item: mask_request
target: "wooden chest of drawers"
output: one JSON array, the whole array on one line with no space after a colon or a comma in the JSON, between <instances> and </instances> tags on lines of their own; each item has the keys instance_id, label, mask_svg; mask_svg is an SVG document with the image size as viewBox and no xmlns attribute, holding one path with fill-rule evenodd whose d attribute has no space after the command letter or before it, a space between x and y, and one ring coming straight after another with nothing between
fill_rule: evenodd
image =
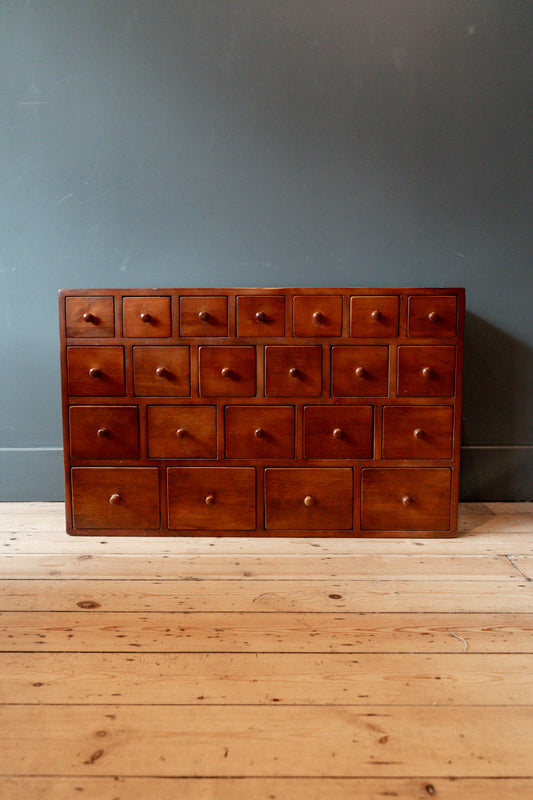
<instances>
[{"instance_id":1,"label":"wooden chest of drawers","mask_svg":"<svg viewBox=\"0 0 533 800\"><path fill-rule=\"evenodd\" d=\"M249 288L244 289L62 290L59 294L67 529L70 534L121 535L401 536L454 536L457 529L464 289Z\"/></svg>"}]
</instances>

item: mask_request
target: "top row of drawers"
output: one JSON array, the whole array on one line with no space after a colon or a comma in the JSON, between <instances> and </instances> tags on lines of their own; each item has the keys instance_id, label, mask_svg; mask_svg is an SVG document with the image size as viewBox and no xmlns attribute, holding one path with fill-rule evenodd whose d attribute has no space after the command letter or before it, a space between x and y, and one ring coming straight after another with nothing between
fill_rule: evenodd
<instances>
[{"instance_id":1,"label":"top row of drawers","mask_svg":"<svg viewBox=\"0 0 533 800\"><path fill-rule=\"evenodd\" d=\"M122 296L122 324L124 338L170 338L173 334L183 337L228 337L228 297L216 295L175 297L165 296ZM294 295L292 299L292 335L297 338L342 337L343 295ZM236 335L242 337L286 337L286 298L282 295L243 295L236 297ZM397 337L399 332L400 297L396 295L377 296L350 296L350 336L357 338L378 338ZM429 338L455 337L457 333L457 296L413 295L408 297L407 336ZM111 296L67 296L66 301L66 337L77 338L115 337L115 298ZM172 300L176 304L173 327Z\"/></svg>"}]
</instances>

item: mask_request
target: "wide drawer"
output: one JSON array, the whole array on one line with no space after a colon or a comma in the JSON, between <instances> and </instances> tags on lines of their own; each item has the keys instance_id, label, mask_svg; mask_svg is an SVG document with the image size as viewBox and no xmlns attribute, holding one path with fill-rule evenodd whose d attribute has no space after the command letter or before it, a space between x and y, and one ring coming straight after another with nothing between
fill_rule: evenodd
<instances>
[{"instance_id":1,"label":"wide drawer","mask_svg":"<svg viewBox=\"0 0 533 800\"><path fill-rule=\"evenodd\" d=\"M353 521L353 474L351 468L292 468L282 469L271 468L265 470L265 528L275 530L308 530L325 529L332 530L351 529Z\"/></svg>"},{"instance_id":2,"label":"wide drawer","mask_svg":"<svg viewBox=\"0 0 533 800\"><path fill-rule=\"evenodd\" d=\"M137 406L128 406L93 405L89 406L71 406L69 412L70 444L71 457L83 459L104 459L108 458L125 459L135 459L139 457L139 414Z\"/></svg>"},{"instance_id":3,"label":"wide drawer","mask_svg":"<svg viewBox=\"0 0 533 800\"><path fill-rule=\"evenodd\" d=\"M171 337L171 312L170 297L161 297L157 296L141 297L123 297L123 329L125 337L134 337L145 338L158 337Z\"/></svg>"},{"instance_id":4,"label":"wide drawer","mask_svg":"<svg viewBox=\"0 0 533 800\"><path fill-rule=\"evenodd\" d=\"M190 359L188 346L138 346L133 348L134 386L135 396L188 396L190 392Z\"/></svg>"},{"instance_id":5,"label":"wide drawer","mask_svg":"<svg viewBox=\"0 0 533 800\"><path fill-rule=\"evenodd\" d=\"M91 338L114 337L114 298L109 296L84 296L80 297L66 297L66 337L79 338L87 337Z\"/></svg>"},{"instance_id":6,"label":"wide drawer","mask_svg":"<svg viewBox=\"0 0 533 800\"><path fill-rule=\"evenodd\" d=\"M448 531L450 526L451 470L446 468L367 468L362 471L362 529L381 531Z\"/></svg>"},{"instance_id":7,"label":"wide drawer","mask_svg":"<svg viewBox=\"0 0 533 800\"><path fill-rule=\"evenodd\" d=\"M71 471L73 515L74 527L90 529L142 529L149 530L160 529L159 495L159 472L158 468L142 467L73 467Z\"/></svg>"},{"instance_id":8,"label":"wide drawer","mask_svg":"<svg viewBox=\"0 0 533 800\"><path fill-rule=\"evenodd\" d=\"M455 392L455 346L399 346L398 351L398 397L452 397Z\"/></svg>"},{"instance_id":9,"label":"wide drawer","mask_svg":"<svg viewBox=\"0 0 533 800\"><path fill-rule=\"evenodd\" d=\"M324 406L314 405L304 407L304 457L322 459L371 459L373 452L373 406Z\"/></svg>"},{"instance_id":10,"label":"wide drawer","mask_svg":"<svg viewBox=\"0 0 533 800\"><path fill-rule=\"evenodd\" d=\"M147 408L148 452L148 458L201 458L205 459L217 457L216 415L216 406L167 405L161 406L154 405Z\"/></svg>"},{"instance_id":11,"label":"wide drawer","mask_svg":"<svg viewBox=\"0 0 533 800\"><path fill-rule=\"evenodd\" d=\"M448 459L452 458L453 432L453 406L425 406L417 405L415 406L389 406L383 408L383 446L382 455L384 459Z\"/></svg>"},{"instance_id":12,"label":"wide drawer","mask_svg":"<svg viewBox=\"0 0 533 800\"><path fill-rule=\"evenodd\" d=\"M340 397L344 396L353 397L377 397L388 396L388 377L389 347L380 345L374 346L346 346L340 345L332 348L332 395Z\"/></svg>"},{"instance_id":13,"label":"wide drawer","mask_svg":"<svg viewBox=\"0 0 533 800\"><path fill-rule=\"evenodd\" d=\"M170 529L181 530L254 530L256 526L256 473L254 467L170 467L168 471L168 524Z\"/></svg>"},{"instance_id":14,"label":"wide drawer","mask_svg":"<svg viewBox=\"0 0 533 800\"><path fill-rule=\"evenodd\" d=\"M93 396L97 397L112 396L121 396L125 394L124 356L124 349L120 346L90 346L84 347L72 346L67 349L68 392L70 396Z\"/></svg>"},{"instance_id":15,"label":"wide drawer","mask_svg":"<svg viewBox=\"0 0 533 800\"><path fill-rule=\"evenodd\" d=\"M295 410L293 406L227 406L225 412L226 438L226 458L259 459L295 458Z\"/></svg>"},{"instance_id":16,"label":"wide drawer","mask_svg":"<svg viewBox=\"0 0 533 800\"><path fill-rule=\"evenodd\" d=\"M319 397L322 392L322 348L318 346L267 346L265 350L265 396L292 397Z\"/></svg>"}]
</instances>

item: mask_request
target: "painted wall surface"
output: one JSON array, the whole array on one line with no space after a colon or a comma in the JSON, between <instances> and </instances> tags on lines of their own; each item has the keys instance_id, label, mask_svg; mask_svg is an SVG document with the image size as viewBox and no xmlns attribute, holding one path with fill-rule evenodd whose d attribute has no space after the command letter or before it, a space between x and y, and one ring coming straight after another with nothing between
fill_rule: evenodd
<instances>
[{"instance_id":1,"label":"painted wall surface","mask_svg":"<svg viewBox=\"0 0 533 800\"><path fill-rule=\"evenodd\" d=\"M225 286L238 285L466 286L467 304L462 489L463 500L531 499L533 495L533 238L532 231L533 141L533 4L524 0L238 0L4 0L0 4L0 397L0 499L61 499L62 491L57 295L59 287Z\"/></svg>"}]
</instances>

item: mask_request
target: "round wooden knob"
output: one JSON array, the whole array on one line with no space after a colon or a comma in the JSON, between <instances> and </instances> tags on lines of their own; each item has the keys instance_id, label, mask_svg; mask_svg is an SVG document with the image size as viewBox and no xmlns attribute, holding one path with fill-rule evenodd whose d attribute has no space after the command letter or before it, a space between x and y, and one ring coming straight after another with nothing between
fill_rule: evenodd
<instances>
[{"instance_id":1,"label":"round wooden knob","mask_svg":"<svg viewBox=\"0 0 533 800\"><path fill-rule=\"evenodd\" d=\"M210 506L214 504L215 502L215 496L211 494L205 497L205 504L208 506Z\"/></svg>"},{"instance_id":2,"label":"round wooden knob","mask_svg":"<svg viewBox=\"0 0 533 800\"><path fill-rule=\"evenodd\" d=\"M166 377L168 373L167 374L167 370L164 366L160 366L156 368L155 373L157 377L162 378Z\"/></svg>"},{"instance_id":3,"label":"round wooden knob","mask_svg":"<svg viewBox=\"0 0 533 800\"><path fill-rule=\"evenodd\" d=\"M267 318L267 314L263 311L260 311L256 312L255 317L256 321L261 322L265 322Z\"/></svg>"},{"instance_id":4,"label":"round wooden knob","mask_svg":"<svg viewBox=\"0 0 533 800\"><path fill-rule=\"evenodd\" d=\"M112 505L117 505L121 500L121 496L117 493L115 493L111 495L109 499L109 503Z\"/></svg>"},{"instance_id":5,"label":"round wooden knob","mask_svg":"<svg viewBox=\"0 0 533 800\"><path fill-rule=\"evenodd\" d=\"M222 377L227 378L231 378L232 376L232 372L231 368L227 367L225 367L221 369L221 373Z\"/></svg>"},{"instance_id":6,"label":"round wooden knob","mask_svg":"<svg viewBox=\"0 0 533 800\"><path fill-rule=\"evenodd\" d=\"M108 436L109 434L109 429L105 427L104 427L97 429L97 436L100 438L104 438Z\"/></svg>"},{"instance_id":7,"label":"round wooden knob","mask_svg":"<svg viewBox=\"0 0 533 800\"><path fill-rule=\"evenodd\" d=\"M289 369L289 375L294 378L297 378L299 375L299 370L295 367L293 367Z\"/></svg>"},{"instance_id":8,"label":"round wooden knob","mask_svg":"<svg viewBox=\"0 0 533 800\"><path fill-rule=\"evenodd\" d=\"M437 312L433 311L428 314L428 318L430 322L437 323L439 320L439 316Z\"/></svg>"},{"instance_id":9,"label":"round wooden knob","mask_svg":"<svg viewBox=\"0 0 533 800\"><path fill-rule=\"evenodd\" d=\"M83 315L83 320L87 323L97 322L96 321L96 319L93 314L89 312L85 312Z\"/></svg>"},{"instance_id":10,"label":"round wooden knob","mask_svg":"<svg viewBox=\"0 0 533 800\"><path fill-rule=\"evenodd\" d=\"M335 428L333 431L333 437L337 439L341 439L343 435L343 432L341 428Z\"/></svg>"},{"instance_id":11,"label":"round wooden knob","mask_svg":"<svg viewBox=\"0 0 533 800\"><path fill-rule=\"evenodd\" d=\"M313 318L316 323L319 323L323 321L323 314L321 311L317 311L313 313Z\"/></svg>"},{"instance_id":12,"label":"round wooden knob","mask_svg":"<svg viewBox=\"0 0 533 800\"><path fill-rule=\"evenodd\" d=\"M431 377L433 373L431 367L427 367L427 366L423 368L422 369L422 374L425 378L429 378Z\"/></svg>"},{"instance_id":13,"label":"round wooden knob","mask_svg":"<svg viewBox=\"0 0 533 800\"><path fill-rule=\"evenodd\" d=\"M176 436L179 438L184 438L187 432L185 428L178 428L176 432Z\"/></svg>"},{"instance_id":14,"label":"round wooden knob","mask_svg":"<svg viewBox=\"0 0 533 800\"><path fill-rule=\"evenodd\" d=\"M198 317L200 321L207 321L209 317L209 315L207 311L203 310L198 313Z\"/></svg>"},{"instance_id":15,"label":"round wooden knob","mask_svg":"<svg viewBox=\"0 0 533 800\"><path fill-rule=\"evenodd\" d=\"M365 371L364 367L360 366L354 369L354 371L356 376L360 378L364 376L365 375Z\"/></svg>"},{"instance_id":16,"label":"round wooden knob","mask_svg":"<svg viewBox=\"0 0 533 800\"><path fill-rule=\"evenodd\" d=\"M152 318L150 314L146 312L144 312L140 314L140 317L143 323L148 323L152 321Z\"/></svg>"},{"instance_id":17,"label":"round wooden knob","mask_svg":"<svg viewBox=\"0 0 533 800\"><path fill-rule=\"evenodd\" d=\"M306 507L310 507L314 505L315 502L313 497L311 495L307 495L304 499L304 504Z\"/></svg>"},{"instance_id":18,"label":"round wooden knob","mask_svg":"<svg viewBox=\"0 0 533 800\"><path fill-rule=\"evenodd\" d=\"M373 310L371 313L371 318L376 321L380 320L382 316L381 312L378 310Z\"/></svg>"},{"instance_id":19,"label":"round wooden knob","mask_svg":"<svg viewBox=\"0 0 533 800\"><path fill-rule=\"evenodd\" d=\"M411 497L408 495L404 495L402 498L402 502L403 506L407 507L411 505L413 501Z\"/></svg>"},{"instance_id":20,"label":"round wooden knob","mask_svg":"<svg viewBox=\"0 0 533 800\"><path fill-rule=\"evenodd\" d=\"M424 430L420 428L416 428L413 432L415 438L419 439L423 439L425 435L425 434Z\"/></svg>"},{"instance_id":21,"label":"round wooden knob","mask_svg":"<svg viewBox=\"0 0 533 800\"><path fill-rule=\"evenodd\" d=\"M89 372L90 377L95 378L97 378L101 376L101 370L98 368L91 368L90 367Z\"/></svg>"},{"instance_id":22,"label":"round wooden knob","mask_svg":"<svg viewBox=\"0 0 533 800\"><path fill-rule=\"evenodd\" d=\"M265 433L264 429L260 428L257 428L254 432L256 438L264 438L265 434Z\"/></svg>"}]
</instances>

